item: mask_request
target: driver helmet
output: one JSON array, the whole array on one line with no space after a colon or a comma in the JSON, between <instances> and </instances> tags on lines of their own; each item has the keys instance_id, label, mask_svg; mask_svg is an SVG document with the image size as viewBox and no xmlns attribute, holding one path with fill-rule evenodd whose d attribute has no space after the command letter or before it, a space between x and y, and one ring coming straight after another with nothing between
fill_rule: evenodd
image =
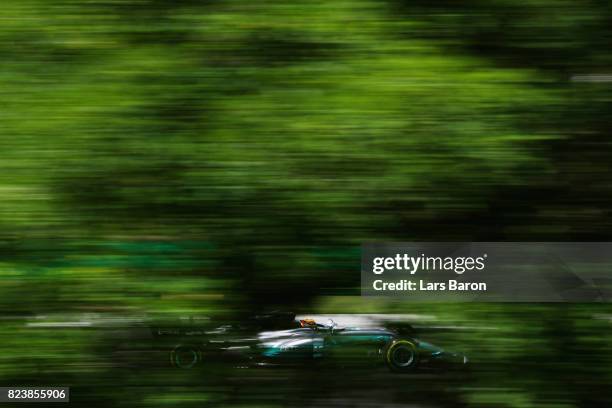
<instances>
[{"instance_id":1,"label":"driver helmet","mask_svg":"<svg viewBox=\"0 0 612 408\"><path fill-rule=\"evenodd\" d=\"M305 318L307 319L302 319L298 322L300 322L300 326L304 328L309 328L316 327L316 322L315 320L310 318Z\"/></svg>"}]
</instances>

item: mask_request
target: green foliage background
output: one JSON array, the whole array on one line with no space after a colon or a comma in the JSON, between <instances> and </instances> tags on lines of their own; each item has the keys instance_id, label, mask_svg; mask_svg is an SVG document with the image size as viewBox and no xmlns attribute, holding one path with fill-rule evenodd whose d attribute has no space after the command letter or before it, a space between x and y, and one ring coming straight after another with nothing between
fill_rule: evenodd
<instances>
[{"instance_id":1,"label":"green foliage background","mask_svg":"<svg viewBox=\"0 0 612 408\"><path fill-rule=\"evenodd\" d=\"M6 0L0 9L0 254L0 306L4 314L0 376L1 384L68 373L73 384L113 377L97 350L99 339L86 330L29 332L26 316L119 316L203 314L224 319L272 307L336 313L362 310L400 313L410 311L414 305L390 304L365 305L355 294L361 241L474 240L608 240L611 224L608 128L610 89L608 82L576 82L577 77L610 72L610 8L608 2L555 0L507 1L288 1L40 0ZM495 353L525 353L517 360L533 359L532 376L520 383L513 371L483 372L471 385L439 404L491 406L584 406L610 395L603 393L610 378L609 321L592 318L607 313L604 306L481 305L470 308L448 305L424 308L451 322L469 324L491 318L506 331L483 340L478 330L453 338L457 346L489 341L485 359L506 358ZM133 393L131 403L176 403L177 391L153 401ZM180 400L187 404L220 400L205 394ZM565 387L577 375L585 386ZM534 328L518 336L527 320ZM502 387L495 391L490 378L497 378ZM278 403L263 397L255 403ZM564 358L562 369L552 364Z\"/></svg>"}]
</instances>

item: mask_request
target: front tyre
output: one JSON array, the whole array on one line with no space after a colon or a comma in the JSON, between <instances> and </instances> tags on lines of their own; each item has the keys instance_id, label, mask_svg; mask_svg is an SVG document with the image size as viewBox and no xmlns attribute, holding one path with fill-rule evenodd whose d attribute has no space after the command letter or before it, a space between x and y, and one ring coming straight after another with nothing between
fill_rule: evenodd
<instances>
[{"instance_id":1,"label":"front tyre","mask_svg":"<svg viewBox=\"0 0 612 408\"><path fill-rule=\"evenodd\" d=\"M385 362L389 368L391 370L395 372L409 372L414 370L418 364L419 357L417 347L413 341L401 339L399 340L395 340L387 345L384 351Z\"/></svg>"},{"instance_id":2,"label":"front tyre","mask_svg":"<svg viewBox=\"0 0 612 408\"><path fill-rule=\"evenodd\" d=\"M197 346L188 344L182 344L177 346L171 351L170 356L171 364L175 367L182 369L190 369L194 367L202 361L202 354L200 350Z\"/></svg>"}]
</instances>

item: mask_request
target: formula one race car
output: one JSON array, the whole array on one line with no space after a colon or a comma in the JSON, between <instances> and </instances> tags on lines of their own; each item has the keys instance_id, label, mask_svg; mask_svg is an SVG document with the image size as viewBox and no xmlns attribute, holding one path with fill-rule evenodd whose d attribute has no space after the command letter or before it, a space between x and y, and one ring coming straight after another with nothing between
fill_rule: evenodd
<instances>
[{"instance_id":1,"label":"formula one race car","mask_svg":"<svg viewBox=\"0 0 612 408\"><path fill-rule=\"evenodd\" d=\"M180 341L170 350L170 360L175 367L189 369L210 361L233 361L245 366L298 365L310 362L347 365L369 363L383 363L393 372L410 372L420 368L436 368L465 367L468 361L467 357L461 354L449 352L413 337L412 330L377 328L340 327L331 319L323 325L311 319L296 320L294 314L275 314L257 317L253 323L242 326L223 325L212 330L202 331L194 330L182 333ZM157 334L164 336L163 332Z\"/></svg>"}]
</instances>

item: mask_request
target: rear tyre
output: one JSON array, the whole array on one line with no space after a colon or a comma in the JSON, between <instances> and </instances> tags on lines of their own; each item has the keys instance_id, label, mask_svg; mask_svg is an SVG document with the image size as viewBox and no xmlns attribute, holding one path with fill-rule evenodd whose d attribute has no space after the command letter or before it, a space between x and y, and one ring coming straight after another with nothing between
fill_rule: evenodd
<instances>
[{"instance_id":1,"label":"rear tyre","mask_svg":"<svg viewBox=\"0 0 612 408\"><path fill-rule=\"evenodd\" d=\"M398 372L408 372L412 371L417 367L419 358L418 351L416 345L413 341L401 339L402 340L395 340L392 342L385 348L384 353L385 362L391 371Z\"/></svg>"},{"instance_id":2,"label":"rear tyre","mask_svg":"<svg viewBox=\"0 0 612 408\"><path fill-rule=\"evenodd\" d=\"M200 350L197 346L189 344L182 344L177 346L171 351L170 356L171 363L174 367L182 369L189 369L193 368L197 365L202 362L202 354Z\"/></svg>"}]
</instances>

